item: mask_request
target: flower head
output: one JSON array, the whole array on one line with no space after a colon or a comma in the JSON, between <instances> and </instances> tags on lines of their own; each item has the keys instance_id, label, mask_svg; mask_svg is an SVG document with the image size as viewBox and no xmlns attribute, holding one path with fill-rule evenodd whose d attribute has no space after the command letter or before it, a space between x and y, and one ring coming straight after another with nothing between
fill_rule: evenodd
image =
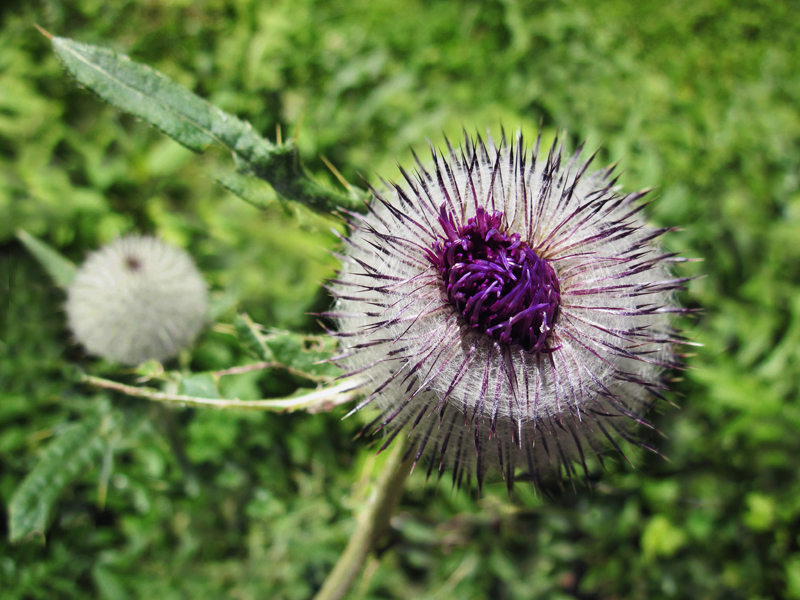
<instances>
[{"instance_id":1,"label":"flower head","mask_svg":"<svg viewBox=\"0 0 800 600\"><path fill-rule=\"evenodd\" d=\"M69 325L75 337L89 352L110 360L132 365L150 359L163 360L172 356L191 343L206 321L207 291L203 278L186 252L152 237L132 235L114 241L88 257L69 286L66 308Z\"/></svg>"},{"instance_id":2,"label":"flower head","mask_svg":"<svg viewBox=\"0 0 800 600\"><path fill-rule=\"evenodd\" d=\"M404 171L405 184L391 184L391 194L376 192L367 216L349 215L351 229L341 272L331 287L337 299L330 316L338 322L343 353L337 359L348 372L363 377L365 398L355 410L374 404L381 410L373 425L388 432L387 446L402 430L410 432L409 452L416 460L429 455L429 468L452 469L455 483L474 473L479 487L488 468L499 467L511 487L518 469L537 479L546 465L555 464L572 476L575 459L584 465L586 451L602 452L608 443L621 452L617 438L631 439L629 424L640 422L649 399L661 397L660 373L674 364L672 346L682 340L671 328L672 294L685 280L671 278L667 265L678 258L661 253L653 241L667 230L648 228L640 218L642 192L621 194L609 168L588 172L591 161L579 162L580 149L565 165L556 142L543 161L538 155L538 141L530 153L519 134L515 145L467 140L461 149L433 155L430 169L420 163L414 176Z\"/></svg>"}]
</instances>

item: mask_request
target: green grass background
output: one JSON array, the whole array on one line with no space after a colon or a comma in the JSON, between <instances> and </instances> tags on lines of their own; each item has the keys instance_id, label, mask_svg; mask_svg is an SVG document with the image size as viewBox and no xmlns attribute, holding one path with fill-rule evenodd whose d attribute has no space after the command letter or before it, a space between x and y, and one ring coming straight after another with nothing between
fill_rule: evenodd
<instances>
[{"instance_id":1,"label":"green grass background","mask_svg":"<svg viewBox=\"0 0 800 600\"><path fill-rule=\"evenodd\" d=\"M172 598L305 599L319 587L348 538L371 471L381 468L369 440L352 440L360 420L341 421L342 410L323 415L270 415L191 410L166 412L143 401L90 391L66 382L64 365L92 363L70 340L62 310L64 297L13 237L21 226L79 262L88 251L126 231L154 232L192 252L212 287L268 326L318 331L310 312L329 305L318 284L335 271L329 220L278 202L262 213L226 192L208 176L225 155L194 156L150 127L102 103L64 75L33 21L58 35L114 48L158 69L272 137L278 124L290 136L302 119L298 140L302 156L319 178L332 180L319 157L327 156L351 182L395 176L410 154L461 132L522 128L532 138L541 120L546 137L561 126L571 147L585 139L605 163L620 160L625 188L656 187L649 218L658 225L682 227L665 245L705 261L682 267L681 275L703 274L680 300L704 311L684 324L703 347L687 360L691 368L675 386L678 409L667 407L653 418L667 437L656 442L668 460L636 453L635 468L613 465L595 487L538 498L523 486L508 500L503 485L491 486L481 498L412 476L381 560L371 562L351 598L586 598L800 598L800 20L795 2L684 0L669 2L586 1L498 2L191 0L41 0L4 4L0 14L0 230L3 317L0 350L0 495L5 503L63 425L108 404L123 410L137 441L118 445L104 509L97 509L99 467L87 472L60 496L45 539L10 545L6 514L0 516L0 587L2 598ZM190 359L194 370L224 369L243 358L225 327L236 313L232 309L201 337ZM290 391L292 382L257 375L239 378L226 393L253 398Z\"/></svg>"}]
</instances>

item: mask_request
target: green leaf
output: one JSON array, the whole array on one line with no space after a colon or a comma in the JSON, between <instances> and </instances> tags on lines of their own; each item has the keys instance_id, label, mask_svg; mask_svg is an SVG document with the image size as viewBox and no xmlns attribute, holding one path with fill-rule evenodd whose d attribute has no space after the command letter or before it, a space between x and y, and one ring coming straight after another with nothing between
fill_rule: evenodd
<instances>
[{"instance_id":1,"label":"green leaf","mask_svg":"<svg viewBox=\"0 0 800 600\"><path fill-rule=\"evenodd\" d=\"M255 133L249 124L223 112L155 70L105 48L77 42L67 38L52 37L53 49L65 67L78 81L118 108L135 115L154 125L178 142L199 153L214 143L220 143L232 151L256 153L268 153L271 145Z\"/></svg>"},{"instance_id":2,"label":"green leaf","mask_svg":"<svg viewBox=\"0 0 800 600\"><path fill-rule=\"evenodd\" d=\"M218 173L214 179L228 190L255 207L263 210L275 201L275 193L262 181L256 178L238 173L232 172Z\"/></svg>"},{"instance_id":3,"label":"green leaf","mask_svg":"<svg viewBox=\"0 0 800 600\"><path fill-rule=\"evenodd\" d=\"M53 49L66 69L83 85L95 92L105 101L150 123L192 151L201 152L213 144L219 144L233 154L238 167L266 181L284 198L300 202L319 212L329 212L340 206L355 210L364 210L361 191L344 194L322 185L311 178L302 166L292 140L276 145L257 134L250 124L224 112L157 71L105 48L78 42L67 38L52 37ZM224 177L222 184L238 194L253 197L236 177Z\"/></svg>"},{"instance_id":4,"label":"green leaf","mask_svg":"<svg viewBox=\"0 0 800 600\"><path fill-rule=\"evenodd\" d=\"M103 423L99 416L92 416L71 425L49 445L32 471L23 481L12 496L9 506L10 542L16 542L34 534L44 535L51 508L64 488L85 470L99 461L102 457L107 445L106 438L102 435Z\"/></svg>"},{"instance_id":5,"label":"green leaf","mask_svg":"<svg viewBox=\"0 0 800 600\"><path fill-rule=\"evenodd\" d=\"M248 315L243 313L235 321L235 326L240 342L259 359L285 366L297 374L313 380L330 380L341 374L341 369L326 361L334 355L338 343L332 336L316 336L280 331L272 331L265 333L262 327L253 321Z\"/></svg>"},{"instance_id":6,"label":"green leaf","mask_svg":"<svg viewBox=\"0 0 800 600\"><path fill-rule=\"evenodd\" d=\"M178 394L200 398L220 399L221 398L215 378L210 372L204 372L182 378L178 387Z\"/></svg>"},{"instance_id":7,"label":"green leaf","mask_svg":"<svg viewBox=\"0 0 800 600\"><path fill-rule=\"evenodd\" d=\"M244 347L262 361L270 362L274 362L275 358L266 340L267 336L264 333L260 325L254 322L246 313L242 313L241 315L237 316L234 322L235 329L240 342Z\"/></svg>"},{"instance_id":8,"label":"green leaf","mask_svg":"<svg viewBox=\"0 0 800 600\"><path fill-rule=\"evenodd\" d=\"M313 378L332 378L337 376L342 372L336 366L325 361L334 355L337 345L336 340L330 336L314 336L285 332L280 332L266 336L265 341L277 361Z\"/></svg>"},{"instance_id":9,"label":"green leaf","mask_svg":"<svg viewBox=\"0 0 800 600\"><path fill-rule=\"evenodd\" d=\"M67 287L75 276L76 266L53 248L29 234L23 230L17 230L17 237L27 249L39 262L52 278L55 284L63 289Z\"/></svg>"}]
</instances>

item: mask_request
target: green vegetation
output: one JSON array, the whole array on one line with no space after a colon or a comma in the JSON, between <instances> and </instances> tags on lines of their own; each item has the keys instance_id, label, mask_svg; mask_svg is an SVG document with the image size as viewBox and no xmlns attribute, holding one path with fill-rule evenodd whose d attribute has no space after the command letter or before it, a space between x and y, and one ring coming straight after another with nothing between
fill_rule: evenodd
<instances>
[{"instance_id":1,"label":"green vegetation","mask_svg":"<svg viewBox=\"0 0 800 600\"><path fill-rule=\"evenodd\" d=\"M703 347L686 359L692 368L673 384L678 410L666 405L654 419L666 438L655 440L666 459L633 451L636 469L611 461L590 490L569 488L538 498L523 484L509 500L503 484L490 485L481 498L411 474L380 560L371 559L351 598L800 598L800 212L800 27L791 2L557 2L329 2L44 0L1 9L0 52L0 328L0 523L0 589L4 598L309 598L321 585L347 542L384 455L376 457L375 439L354 439L366 416L340 420L347 411L279 413L171 407L82 383L94 375L137 385L144 376L175 395L251 400L300 394L337 375L316 360L333 351L313 315L331 303L320 283L335 272L338 219L312 212L331 189L351 199L323 162L325 156L354 185L396 177L414 150L474 131L522 128L532 138L541 120L546 138L562 127L571 145L601 146L600 162L620 161L624 188L657 187L649 218L660 225L681 228L666 239L668 248L706 261L681 266L680 275L699 275L681 301L703 311L683 324ZM134 231L155 234L190 251L211 286L216 323L164 371L148 363L135 373L89 357L70 340L62 310L64 296L38 258L63 286L71 267L35 240L41 240L74 262L117 235ZM244 190L227 150L198 137L199 156L73 84L34 22L58 36L114 49L169 76L228 113L250 122L272 149L295 145L310 176L299 189L273 182L286 201L266 185ZM275 367L233 375L220 372L258 360ZM54 455L65 456L63 469L45 468ZM240 155L237 168L259 170ZM262 211L236 197L226 187L248 197Z\"/></svg>"}]
</instances>

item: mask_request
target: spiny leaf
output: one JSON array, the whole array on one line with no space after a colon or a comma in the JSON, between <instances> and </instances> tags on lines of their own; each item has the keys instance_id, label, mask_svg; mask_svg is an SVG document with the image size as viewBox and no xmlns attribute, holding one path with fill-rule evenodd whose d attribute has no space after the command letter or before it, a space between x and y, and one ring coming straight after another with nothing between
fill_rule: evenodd
<instances>
[{"instance_id":1,"label":"spiny leaf","mask_svg":"<svg viewBox=\"0 0 800 600\"><path fill-rule=\"evenodd\" d=\"M68 286L74 277L76 269L75 265L53 248L23 230L17 230L17 237L48 273L52 278L56 285L64 289Z\"/></svg>"},{"instance_id":2,"label":"spiny leaf","mask_svg":"<svg viewBox=\"0 0 800 600\"><path fill-rule=\"evenodd\" d=\"M67 38L52 37L53 49L65 67L79 82L98 94L101 98L120 109L135 115L152 124L177 141L192 150L200 152L216 142L237 153L268 154L274 147L254 132L249 124L225 113L157 71L106 48L81 43Z\"/></svg>"},{"instance_id":3,"label":"spiny leaf","mask_svg":"<svg viewBox=\"0 0 800 600\"><path fill-rule=\"evenodd\" d=\"M102 434L103 422L100 416L91 416L71 425L49 444L38 463L13 494L9 506L10 542L16 542L37 533L43 536L51 508L64 488L85 470L99 461L107 447L106 437Z\"/></svg>"},{"instance_id":4,"label":"spiny leaf","mask_svg":"<svg viewBox=\"0 0 800 600\"><path fill-rule=\"evenodd\" d=\"M340 206L353 210L364 210L363 200L364 192L354 190L348 194L343 194L319 183L310 177L301 164L292 140L275 145L257 134L249 123L224 112L157 71L105 48L78 42L67 38L53 37L51 41L55 52L67 70L83 85L95 92L105 101L150 123L194 152L203 152L210 144L218 144L231 152L240 168L268 182L281 197L303 203L315 210L328 213ZM222 183L238 194L245 189L240 183L229 177Z\"/></svg>"}]
</instances>

